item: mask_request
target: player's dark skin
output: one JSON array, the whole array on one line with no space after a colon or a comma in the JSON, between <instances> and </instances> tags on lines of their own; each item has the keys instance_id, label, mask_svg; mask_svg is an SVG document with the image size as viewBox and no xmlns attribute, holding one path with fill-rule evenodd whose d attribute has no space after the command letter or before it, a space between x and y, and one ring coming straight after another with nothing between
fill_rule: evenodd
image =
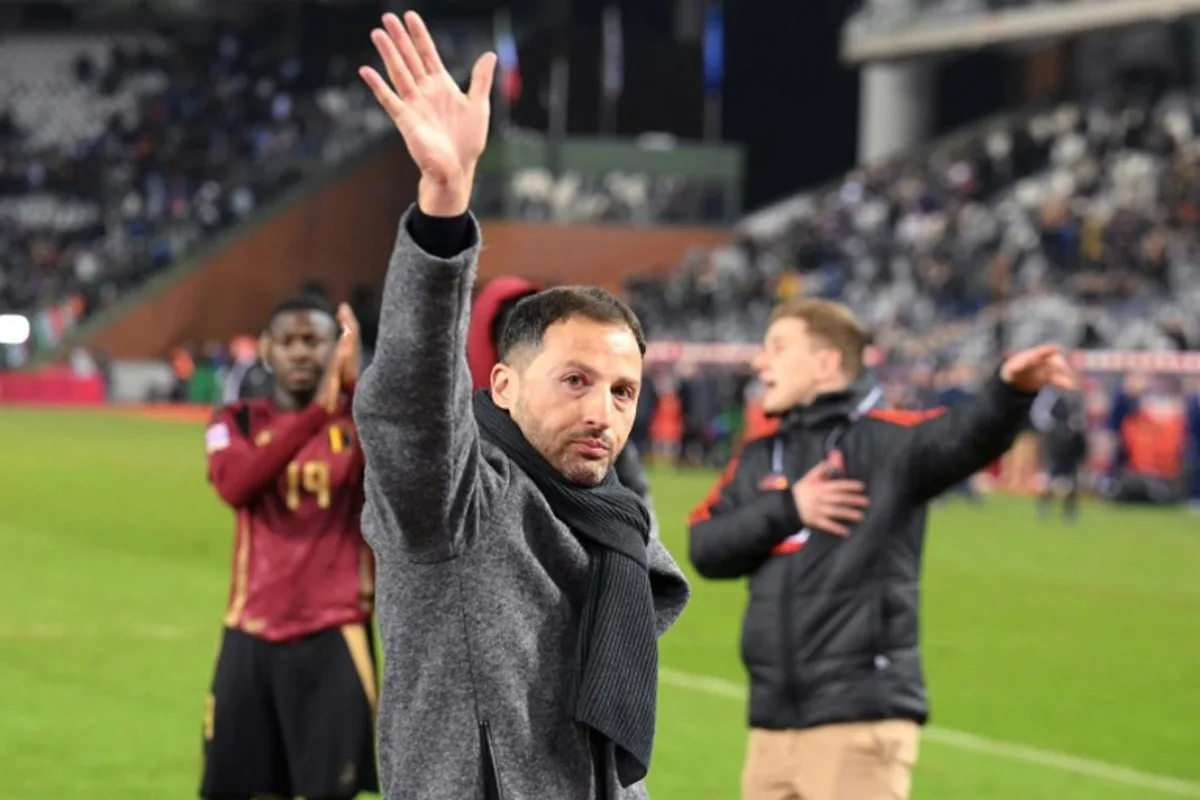
<instances>
[{"instance_id":1,"label":"player's dark skin","mask_svg":"<svg viewBox=\"0 0 1200 800\"><path fill-rule=\"evenodd\" d=\"M316 311L298 310L280 313L264 333L262 344L264 361L275 375L275 403L282 410L301 410L313 402L321 389L327 390L332 375L329 367L335 354L337 323L329 315Z\"/></svg>"}]
</instances>

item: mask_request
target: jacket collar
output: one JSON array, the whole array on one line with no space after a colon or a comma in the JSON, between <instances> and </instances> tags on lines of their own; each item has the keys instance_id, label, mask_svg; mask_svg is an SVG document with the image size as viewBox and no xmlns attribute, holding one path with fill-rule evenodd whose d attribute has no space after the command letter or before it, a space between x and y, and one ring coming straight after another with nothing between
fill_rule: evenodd
<instances>
[{"instance_id":1,"label":"jacket collar","mask_svg":"<svg viewBox=\"0 0 1200 800\"><path fill-rule=\"evenodd\" d=\"M882 392L872 378L864 377L844 390L819 395L813 402L805 406L798 406L784 413L780 420L781 430L795 430L825 428L838 423L851 421L879 404L882 399Z\"/></svg>"}]
</instances>

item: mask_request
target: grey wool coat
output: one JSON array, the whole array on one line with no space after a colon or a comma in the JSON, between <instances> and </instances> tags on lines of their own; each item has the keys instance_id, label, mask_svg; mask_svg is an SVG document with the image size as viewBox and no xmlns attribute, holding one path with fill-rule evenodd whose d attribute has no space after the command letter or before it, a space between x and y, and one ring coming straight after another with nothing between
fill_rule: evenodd
<instances>
[{"instance_id":1,"label":"grey wool coat","mask_svg":"<svg viewBox=\"0 0 1200 800\"><path fill-rule=\"evenodd\" d=\"M555 516L534 483L497 448L481 440L472 409L472 383L466 359L468 320L481 238L477 222L471 217L467 250L445 259L424 252L410 235L411 208L403 217L385 283L376 354L355 392L354 415L367 462L363 533L376 554L378 614L385 656L379 719L379 756L384 796L390 800L476 800L484 797L486 751L503 800L631 800L648 797L644 784L619 789L611 744L595 765L586 729L573 720L572 682L575 676L578 620L587 593L588 557L582 544ZM680 569L657 538L651 540L648 554L659 637L681 614L689 594ZM608 798L596 798L596 768L607 777Z\"/></svg>"}]
</instances>

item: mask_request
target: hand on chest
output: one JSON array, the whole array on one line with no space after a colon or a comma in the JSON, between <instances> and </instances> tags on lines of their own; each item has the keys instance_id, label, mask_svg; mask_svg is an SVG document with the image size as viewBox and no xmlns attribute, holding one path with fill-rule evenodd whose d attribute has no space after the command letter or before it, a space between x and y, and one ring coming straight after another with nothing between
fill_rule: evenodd
<instances>
[{"instance_id":1,"label":"hand on chest","mask_svg":"<svg viewBox=\"0 0 1200 800\"><path fill-rule=\"evenodd\" d=\"M850 536L857 525L865 519L869 505L865 482L856 478L858 464L848 464L844 450L837 447L838 443L806 436L789 449L789 443L777 439L771 451L771 466L759 488L763 490L787 490L791 495L803 525L776 547L776 554L794 552L806 545L815 533L829 534L834 541Z\"/></svg>"}]
</instances>

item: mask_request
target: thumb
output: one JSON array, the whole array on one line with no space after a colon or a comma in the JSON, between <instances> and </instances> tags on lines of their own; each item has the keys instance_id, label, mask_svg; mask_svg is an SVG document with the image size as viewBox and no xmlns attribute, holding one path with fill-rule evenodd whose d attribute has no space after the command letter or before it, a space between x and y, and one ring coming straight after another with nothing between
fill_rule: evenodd
<instances>
[{"instance_id":1,"label":"thumb","mask_svg":"<svg viewBox=\"0 0 1200 800\"><path fill-rule=\"evenodd\" d=\"M471 100L477 102L485 101L490 97L498 59L495 53L488 52L479 57L473 68L468 95Z\"/></svg>"},{"instance_id":2,"label":"thumb","mask_svg":"<svg viewBox=\"0 0 1200 800\"><path fill-rule=\"evenodd\" d=\"M1046 344L1032 348L1026 352L1026 363L1036 363L1043 362L1059 354L1061 348L1056 344Z\"/></svg>"},{"instance_id":3,"label":"thumb","mask_svg":"<svg viewBox=\"0 0 1200 800\"><path fill-rule=\"evenodd\" d=\"M826 471L829 465L827 461L823 459L811 468L801 480L805 482L816 482L824 479Z\"/></svg>"}]
</instances>

